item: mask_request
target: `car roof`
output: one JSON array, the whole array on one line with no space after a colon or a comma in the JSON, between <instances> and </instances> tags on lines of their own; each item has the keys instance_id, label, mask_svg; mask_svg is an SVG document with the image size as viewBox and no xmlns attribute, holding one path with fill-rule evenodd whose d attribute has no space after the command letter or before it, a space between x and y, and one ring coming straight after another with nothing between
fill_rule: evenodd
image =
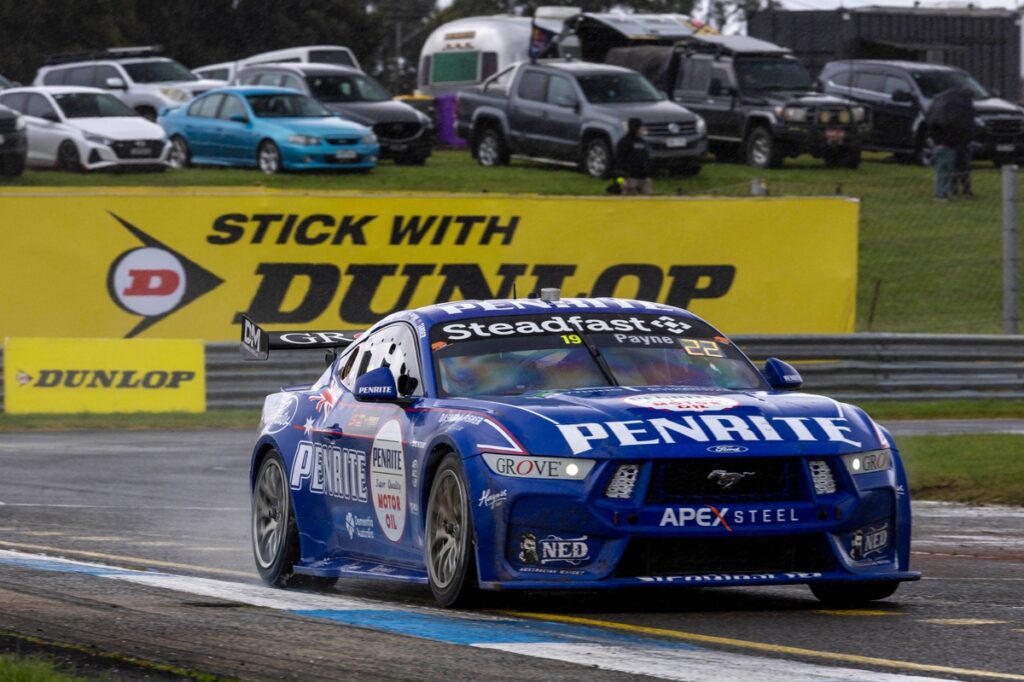
<instances>
[{"instance_id":1,"label":"car roof","mask_svg":"<svg viewBox=\"0 0 1024 682\"><path fill-rule=\"evenodd\" d=\"M396 314L381 321L381 325L400 318L407 314L414 314L427 322L428 326L471 318L539 314L576 314L581 313L604 314L670 314L674 316L700 320L697 316L679 307L632 299L610 298L566 298L551 302L536 298L515 298L515 299L469 300L434 304Z\"/></svg>"},{"instance_id":2,"label":"car roof","mask_svg":"<svg viewBox=\"0 0 1024 682\"><path fill-rule=\"evenodd\" d=\"M607 73L613 73L634 72L633 70L621 66L572 60L562 60L554 59L552 60L542 60L537 63L538 65L551 67L579 75Z\"/></svg>"},{"instance_id":3,"label":"car roof","mask_svg":"<svg viewBox=\"0 0 1024 682\"><path fill-rule=\"evenodd\" d=\"M260 69L270 69L283 70L300 73L304 75L318 75L342 73L356 75L365 75L362 71L354 67L332 64L308 62L303 63L287 62L271 62L248 65L240 69L238 74Z\"/></svg>"},{"instance_id":4,"label":"car roof","mask_svg":"<svg viewBox=\"0 0 1024 682\"><path fill-rule=\"evenodd\" d=\"M3 93L30 92L42 93L52 95L61 94L86 93L109 94L108 91L98 88L83 86L24 86L20 87L5 89Z\"/></svg>"},{"instance_id":5,"label":"car roof","mask_svg":"<svg viewBox=\"0 0 1024 682\"><path fill-rule=\"evenodd\" d=\"M843 65L856 66L869 66L890 67L910 71L947 71L962 70L957 67L949 65L925 63L901 60L870 60L863 59L859 60L838 60L830 62L825 66L828 68L838 68Z\"/></svg>"},{"instance_id":6,"label":"car roof","mask_svg":"<svg viewBox=\"0 0 1024 682\"><path fill-rule=\"evenodd\" d=\"M302 95L302 93L297 93L294 89L274 86L224 86L209 90L202 95L204 96L217 93L223 94L232 93L242 95L284 94L295 95Z\"/></svg>"},{"instance_id":7,"label":"car roof","mask_svg":"<svg viewBox=\"0 0 1024 682\"><path fill-rule=\"evenodd\" d=\"M173 61L171 58L162 56L151 56L147 57L129 56L120 57L114 56L105 56L89 59L85 59L42 66L40 70L52 70L78 66L105 63L127 64L134 63L159 62L168 62Z\"/></svg>"}]
</instances>

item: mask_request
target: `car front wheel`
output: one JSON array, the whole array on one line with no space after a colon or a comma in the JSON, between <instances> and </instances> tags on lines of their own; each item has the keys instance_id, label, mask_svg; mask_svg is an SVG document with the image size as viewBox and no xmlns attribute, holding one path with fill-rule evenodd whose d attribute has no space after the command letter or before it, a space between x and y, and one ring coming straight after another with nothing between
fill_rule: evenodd
<instances>
[{"instance_id":1,"label":"car front wheel","mask_svg":"<svg viewBox=\"0 0 1024 682\"><path fill-rule=\"evenodd\" d=\"M80 156L76 145L69 140L62 143L58 149L57 160L57 166L59 170L70 172L79 172L83 170L81 165Z\"/></svg>"},{"instance_id":2,"label":"car front wheel","mask_svg":"<svg viewBox=\"0 0 1024 682\"><path fill-rule=\"evenodd\" d=\"M258 151L258 165L260 170L266 174L271 175L281 171L283 167L280 150L275 143L269 140L265 140L260 145Z\"/></svg>"},{"instance_id":3,"label":"car front wheel","mask_svg":"<svg viewBox=\"0 0 1024 682\"><path fill-rule=\"evenodd\" d=\"M776 168L782 165L782 155L778 141L774 138L769 130L764 127L757 127L749 134L747 145L747 161L749 165L758 168Z\"/></svg>"},{"instance_id":4,"label":"car front wheel","mask_svg":"<svg viewBox=\"0 0 1024 682\"><path fill-rule=\"evenodd\" d=\"M480 165L486 167L491 167L508 164L508 151L500 132L489 126L480 133L476 148L476 157Z\"/></svg>"},{"instance_id":5,"label":"car front wheel","mask_svg":"<svg viewBox=\"0 0 1024 682\"><path fill-rule=\"evenodd\" d=\"M597 179L603 179L609 177L612 171L613 163L611 148L605 139L599 137L591 140L586 144L583 154L583 170L590 176Z\"/></svg>"},{"instance_id":6,"label":"car front wheel","mask_svg":"<svg viewBox=\"0 0 1024 682\"><path fill-rule=\"evenodd\" d=\"M474 536L473 525L467 489L459 458L455 453L449 453L443 459L433 479L427 505L425 554L430 588L436 600L445 607L467 606L477 598L478 589L473 542Z\"/></svg>"},{"instance_id":7,"label":"car front wheel","mask_svg":"<svg viewBox=\"0 0 1024 682\"><path fill-rule=\"evenodd\" d=\"M171 167L178 169L188 168L191 164L191 153L187 142L182 136L174 136L171 140L171 148L169 156L169 160Z\"/></svg>"}]
</instances>

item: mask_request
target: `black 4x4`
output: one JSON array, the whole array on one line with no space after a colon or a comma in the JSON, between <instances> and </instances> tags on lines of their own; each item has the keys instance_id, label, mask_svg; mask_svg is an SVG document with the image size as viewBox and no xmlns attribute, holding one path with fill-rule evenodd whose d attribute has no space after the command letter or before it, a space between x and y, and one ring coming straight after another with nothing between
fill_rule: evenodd
<instances>
[{"instance_id":1,"label":"black 4x4","mask_svg":"<svg viewBox=\"0 0 1024 682\"><path fill-rule=\"evenodd\" d=\"M710 146L717 156L729 158L743 155L750 165L763 168L780 166L785 158L808 153L823 159L828 166L856 168L860 162L860 142L869 129L865 108L844 98L817 93L813 89L811 77L789 50L771 43L743 36L700 35L691 37L671 47L623 47L610 50L605 61L639 70L675 101L703 117L706 121Z\"/></svg>"},{"instance_id":2,"label":"black 4x4","mask_svg":"<svg viewBox=\"0 0 1024 682\"><path fill-rule=\"evenodd\" d=\"M826 63L820 75L825 91L853 99L870 107L874 124L872 131L863 144L866 149L894 152L905 160L913 160L926 166L930 162L932 145L925 123L926 115L934 97L947 89L967 87L972 91L976 116L973 158L994 160L995 164L1024 162L1024 112L1020 107L994 96L965 71L951 66L899 61L845 60Z\"/></svg>"}]
</instances>

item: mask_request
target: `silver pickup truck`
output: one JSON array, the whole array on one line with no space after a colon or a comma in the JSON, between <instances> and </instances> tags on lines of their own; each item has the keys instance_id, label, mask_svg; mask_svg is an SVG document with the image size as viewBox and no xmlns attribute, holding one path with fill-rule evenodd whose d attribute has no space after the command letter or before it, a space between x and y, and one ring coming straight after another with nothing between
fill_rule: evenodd
<instances>
[{"instance_id":1,"label":"silver pickup truck","mask_svg":"<svg viewBox=\"0 0 1024 682\"><path fill-rule=\"evenodd\" d=\"M455 132L470 141L472 153L482 166L507 164L511 156L520 156L557 164L574 166L596 178L608 177L614 169L613 149L626 131L629 117L637 117L644 121L653 164L681 174L694 175L700 171L702 157L707 150L706 127L702 118L683 107L667 100L640 74L625 68L584 62L552 60L535 63L518 63L496 74L477 87L459 93Z\"/></svg>"}]
</instances>

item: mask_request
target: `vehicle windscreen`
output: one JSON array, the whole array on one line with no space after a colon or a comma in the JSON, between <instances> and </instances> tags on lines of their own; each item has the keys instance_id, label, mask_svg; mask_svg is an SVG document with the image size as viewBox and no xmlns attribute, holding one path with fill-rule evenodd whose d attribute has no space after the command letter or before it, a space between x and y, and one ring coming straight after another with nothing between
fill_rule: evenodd
<instances>
[{"instance_id":1,"label":"vehicle windscreen","mask_svg":"<svg viewBox=\"0 0 1024 682\"><path fill-rule=\"evenodd\" d=\"M742 91L764 90L791 90L798 91L812 89L812 81L809 74L799 62L794 59L737 59L734 64L739 84Z\"/></svg>"},{"instance_id":2,"label":"vehicle windscreen","mask_svg":"<svg viewBox=\"0 0 1024 682\"><path fill-rule=\"evenodd\" d=\"M121 64L135 83L154 83L188 81L195 81L199 78L182 65L174 61L161 61L126 63Z\"/></svg>"},{"instance_id":3,"label":"vehicle windscreen","mask_svg":"<svg viewBox=\"0 0 1024 682\"><path fill-rule=\"evenodd\" d=\"M333 74L331 75L315 75L307 76L306 80L310 88L312 96L322 102L336 103L355 102L377 102L391 100L390 96L385 89L370 77L360 74Z\"/></svg>"},{"instance_id":4,"label":"vehicle windscreen","mask_svg":"<svg viewBox=\"0 0 1024 682\"><path fill-rule=\"evenodd\" d=\"M661 101L663 97L653 85L642 76L635 73L615 73L594 75L579 76L578 81L588 102L596 104L609 104L651 102Z\"/></svg>"},{"instance_id":5,"label":"vehicle windscreen","mask_svg":"<svg viewBox=\"0 0 1024 682\"><path fill-rule=\"evenodd\" d=\"M350 53L345 50L328 49L326 50L311 50L309 56L309 62L333 64L345 66L356 66Z\"/></svg>"},{"instance_id":6,"label":"vehicle windscreen","mask_svg":"<svg viewBox=\"0 0 1024 682\"><path fill-rule=\"evenodd\" d=\"M135 111L110 94L100 93L66 93L66 94L53 94L54 99L66 118L109 117L116 117L139 116Z\"/></svg>"},{"instance_id":7,"label":"vehicle windscreen","mask_svg":"<svg viewBox=\"0 0 1024 682\"><path fill-rule=\"evenodd\" d=\"M614 385L631 386L676 386L730 390L763 390L768 388L757 371L728 338L698 320L655 314L562 313L469 319L434 326L431 331L431 347L439 394L443 396L513 395L545 390L563 390Z\"/></svg>"},{"instance_id":8,"label":"vehicle windscreen","mask_svg":"<svg viewBox=\"0 0 1024 682\"><path fill-rule=\"evenodd\" d=\"M247 95L246 98L256 117L264 118L313 117L325 117L334 115L318 101L308 96L297 94L276 94L265 94Z\"/></svg>"},{"instance_id":9,"label":"vehicle windscreen","mask_svg":"<svg viewBox=\"0 0 1024 682\"><path fill-rule=\"evenodd\" d=\"M952 70L948 71L942 70L924 71L912 73L913 79L926 97L932 98L946 90L954 88L969 88L974 99L985 99L992 96L985 88L966 72Z\"/></svg>"}]
</instances>

